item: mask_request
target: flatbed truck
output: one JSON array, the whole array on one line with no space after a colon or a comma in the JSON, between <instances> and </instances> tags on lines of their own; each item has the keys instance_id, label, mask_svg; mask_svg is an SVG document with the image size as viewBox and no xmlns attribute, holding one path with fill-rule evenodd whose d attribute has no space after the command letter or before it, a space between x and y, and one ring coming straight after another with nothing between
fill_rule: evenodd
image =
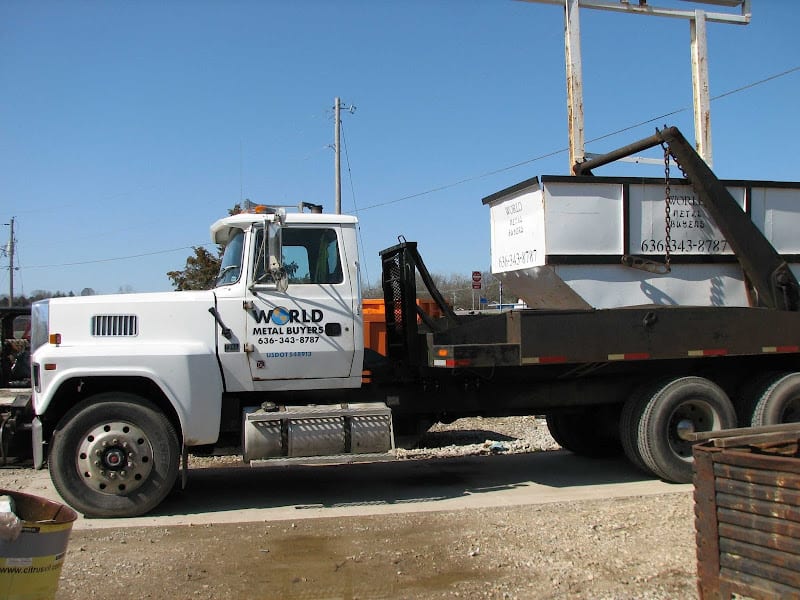
<instances>
[{"instance_id":1,"label":"flatbed truck","mask_svg":"<svg viewBox=\"0 0 800 600\"><path fill-rule=\"evenodd\" d=\"M187 454L234 448L252 466L391 460L397 436L422 433L433 423L468 416L544 415L556 441L571 452L592 456L622 452L641 469L669 481L689 482L692 469L691 437L698 432L797 420L800 407L800 320L797 279L786 262L674 127L665 130L610 155L575 166L575 182L592 178L591 170L619 157L660 143L679 165L733 251L744 275L750 306L674 306L655 304L598 309L588 305L457 315L436 288L414 242L404 241L381 252L386 334L385 355L365 347L356 221L354 216L261 209L220 219L211 228L213 242L226 245L215 288L208 291L60 298L32 305L32 430L34 466L48 466L56 488L67 503L90 517L138 516L154 509L186 475ZM418 283L425 285L438 310L435 318L419 308Z\"/></svg>"}]
</instances>

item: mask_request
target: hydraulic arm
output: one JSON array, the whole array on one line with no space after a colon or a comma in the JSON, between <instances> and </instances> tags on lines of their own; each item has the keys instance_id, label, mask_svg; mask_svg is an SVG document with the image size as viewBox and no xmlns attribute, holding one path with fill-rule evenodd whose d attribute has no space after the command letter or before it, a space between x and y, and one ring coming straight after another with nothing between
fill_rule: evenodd
<instances>
[{"instance_id":1,"label":"hydraulic arm","mask_svg":"<svg viewBox=\"0 0 800 600\"><path fill-rule=\"evenodd\" d=\"M750 296L754 305L778 310L800 311L800 285L786 262L738 204L725 187L676 127L670 127L659 131L654 135L604 155L573 165L574 175L592 175L593 169L657 145L666 145L670 153L699 195L704 206L729 244L742 268L746 279Z\"/></svg>"}]
</instances>

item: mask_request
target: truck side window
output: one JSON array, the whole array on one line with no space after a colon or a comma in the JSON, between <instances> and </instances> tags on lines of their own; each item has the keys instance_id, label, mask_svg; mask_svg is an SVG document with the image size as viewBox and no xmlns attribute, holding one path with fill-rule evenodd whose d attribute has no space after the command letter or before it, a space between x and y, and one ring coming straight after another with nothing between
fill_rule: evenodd
<instances>
[{"instance_id":1,"label":"truck side window","mask_svg":"<svg viewBox=\"0 0 800 600\"><path fill-rule=\"evenodd\" d=\"M330 284L341 283L343 279L337 236L333 229L305 228L288 229L283 230L283 254L284 266L288 272L290 284L306 283L319 284Z\"/></svg>"},{"instance_id":2,"label":"truck side window","mask_svg":"<svg viewBox=\"0 0 800 600\"><path fill-rule=\"evenodd\" d=\"M288 275L289 284L334 284L343 282L342 265L337 236L335 230L328 228L299 228L285 227L282 232L282 264ZM271 281L270 275L263 273L263 250L263 230L256 233L256 259L254 281L258 282Z\"/></svg>"}]
</instances>

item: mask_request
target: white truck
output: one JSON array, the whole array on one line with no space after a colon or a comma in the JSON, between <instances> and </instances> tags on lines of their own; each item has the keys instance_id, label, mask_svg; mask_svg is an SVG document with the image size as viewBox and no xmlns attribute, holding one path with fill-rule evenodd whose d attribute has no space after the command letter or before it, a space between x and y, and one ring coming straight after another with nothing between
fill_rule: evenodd
<instances>
[{"instance_id":1,"label":"white truck","mask_svg":"<svg viewBox=\"0 0 800 600\"><path fill-rule=\"evenodd\" d=\"M675 306L664 303L597 309L588 303L468 316L455 315L435 288L413 242L403 242L382 252L387 349L383 355L365 347L356 223L353 216L262 209L221 219L210 228L213 241L226 246L215 288L208 291L63 298L35 303L32 314L33 455L37 469L47 464L57 490L68 503L90 517L136 516L154 509L176 485L188 453L230 447L252 465L383 460L392 458L396 434L421 432L434 422L472 415L546 414L552 435L567 449L590 456L624 451L634 464L664 479L687 482L691 477L691 432L797 420L800 403L800 319L797 281L787 263L676 130L669 128L625 150L666 143L696 189L697 196L738 260L751 306ZM506 283L535 307L554 274L522 270L504 273ZM417 278L427 285L443 316L432 318L417 306ZM574 178L575 184L596 185L590 174ZM493 207L515 189L485 199ZM692 252L681 258L676 250L671 263L692 262ZM556 284L574 303L580 295ZM575 167L587 171L600 162Z\"/></svg>"}]
</instances>

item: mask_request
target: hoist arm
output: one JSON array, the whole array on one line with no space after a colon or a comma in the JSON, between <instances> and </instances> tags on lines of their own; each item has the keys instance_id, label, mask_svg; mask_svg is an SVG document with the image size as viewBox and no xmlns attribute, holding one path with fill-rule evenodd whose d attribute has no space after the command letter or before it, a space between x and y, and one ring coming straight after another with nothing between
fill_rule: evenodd
<instances>
[{"instance_id":1,"label":"hoist arm","mask_svg":"<svg viewBox=\"0 0 800 600\"><path fill-rule=\"evenodd\" d=\"M658 131L655 135L606 154L573 166L573 174L578 175L592 175L592 169L655 146L666 144L670 154L678 164L700 197L702 204L732 249L743 270L751 301L754 305L778 310L800 311L800 285L786 262L738 204L725 187L675 126Z\"/></svg>"}]
</instances>

